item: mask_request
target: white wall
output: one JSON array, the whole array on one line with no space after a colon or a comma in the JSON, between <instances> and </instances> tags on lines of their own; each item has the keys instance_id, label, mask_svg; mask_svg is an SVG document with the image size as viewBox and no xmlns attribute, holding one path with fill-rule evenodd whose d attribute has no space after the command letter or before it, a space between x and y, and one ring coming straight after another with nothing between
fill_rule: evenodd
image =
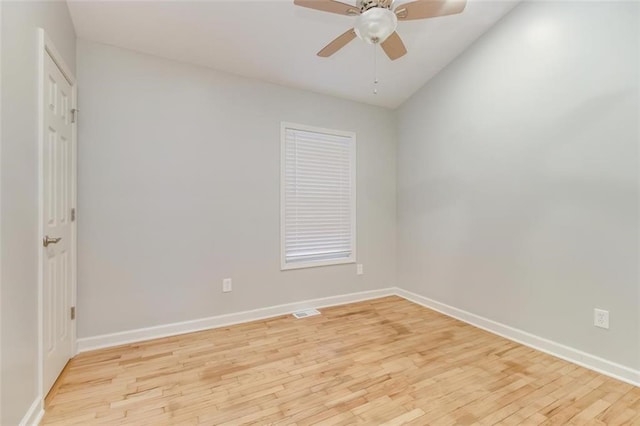
<instances>
[{"instance_id":1,"label":"white wall","mask_svg":"<svg viewBox=\"0 0 640 426\"><path fill-rule=\"evenodd\" d=\"M638 150L640 20L639 3L561 2L522 3L398 110L398 285L427 297L636 369L640 368ZM593 307L610 310L611 326L608 331L593 327Z\"/></svg>"},{"instance_id":2,"label":"white wall","mask_svg":"<svg viewBox=\"0 0 640 426\"><path fill-rule=\"evenodd\" d=\"M388 110L269 84L86 41L78 41L79 125L79 219L78 334L79 338L199 318L308 299L395 286L395 183L396 145L394 117ZM279 230L280 122L285 121L357 132L357 257L366 269L364 276L356 276L356 265L342 265L280 272ZM223 277L233 278L233 293L222 294L221 285Z\"/></svg>"},{"instance_id":3,"label":"white wall","mask_svg":"<svg viewBox=\"0 0 640 426\"><path fill-rule=\"evenodd\" d=\"M1 318L1 396L2 416L0 424L7 425L17 424L39 396L37 387L37 288L38 252L41 246L38 231L38 105L38 27L44 28L71 69L75 69L75 35L66 4L62 1L26 2L3 1L1 28L1 56L2 114L0 174L1 214Z\"/></svg>"}]
</instances>

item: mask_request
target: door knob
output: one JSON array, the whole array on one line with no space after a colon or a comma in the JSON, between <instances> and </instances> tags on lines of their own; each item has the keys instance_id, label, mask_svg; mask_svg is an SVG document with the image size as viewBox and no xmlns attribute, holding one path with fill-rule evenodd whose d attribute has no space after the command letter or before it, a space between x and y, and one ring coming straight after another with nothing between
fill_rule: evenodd
<instances>
[{"instance_id":1,"label":"door knob","mask_svg":"<svg viewBox=\"0 0 640 426\"><path fill-rule=\"evenodd\" d=\"M55 244L59 242L62 238L61 237L57 238L52 238L48 236L45 236L45 238L43 238L43 246L46 247L51 244Z\"/></svg>"}]
</instances>

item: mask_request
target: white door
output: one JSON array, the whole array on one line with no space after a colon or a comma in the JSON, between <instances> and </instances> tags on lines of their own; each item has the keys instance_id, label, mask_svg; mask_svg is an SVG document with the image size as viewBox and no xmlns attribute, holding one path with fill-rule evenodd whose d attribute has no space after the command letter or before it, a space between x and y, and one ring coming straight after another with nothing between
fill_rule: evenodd
<instances>
[{"instance_id":1,"label":"white door","mask_svg":"<svg viewBox=\"0 0 640 426\"><path fill-rule=\"evenodd\" d=\"M42 151L43 189L42 193L43 219L43 307L43 388L45 396L72 355L72 337L71 311L73 267L72 244L73 235L71 214L73 195L73 156L71 110L72 106L72 87L50 56L45 53L43 97L43 124L44 134Z\"/></svg>"}]
</instances>

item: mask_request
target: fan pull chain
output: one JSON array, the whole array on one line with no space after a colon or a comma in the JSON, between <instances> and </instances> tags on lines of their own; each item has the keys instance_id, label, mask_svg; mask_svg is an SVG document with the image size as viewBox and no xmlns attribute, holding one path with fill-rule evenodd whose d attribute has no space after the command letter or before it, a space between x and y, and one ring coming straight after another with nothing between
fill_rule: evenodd
<instances>
[{"instance_id":1,"label":"fan pull chain","mask_svg":"<svg viewBox=\"0 0 640 426\"><path fill-rule=\"evenodd\" d=\"M377 44L373 44L373 75L374 78L373 83L373 94L377 96L377 87L378 83L377 72Z\"/></svg>"}]
</instances>

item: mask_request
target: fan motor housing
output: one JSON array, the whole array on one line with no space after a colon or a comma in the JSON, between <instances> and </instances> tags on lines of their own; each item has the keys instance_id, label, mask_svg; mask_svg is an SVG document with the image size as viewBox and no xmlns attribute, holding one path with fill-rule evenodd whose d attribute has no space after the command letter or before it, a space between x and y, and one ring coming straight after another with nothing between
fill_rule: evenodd
<instances>
[{"instance_id":1,"label":"fan motor housing","mask_svg":"<svg viewBox=\"0 0 640 426\"><path fill-rule=\"evenodd\" d=\"M392 4L392 0L357 0L356 5L360 10L362 12L363 12L376 7L390 9Z\"/></svg>"}]
</instances>

